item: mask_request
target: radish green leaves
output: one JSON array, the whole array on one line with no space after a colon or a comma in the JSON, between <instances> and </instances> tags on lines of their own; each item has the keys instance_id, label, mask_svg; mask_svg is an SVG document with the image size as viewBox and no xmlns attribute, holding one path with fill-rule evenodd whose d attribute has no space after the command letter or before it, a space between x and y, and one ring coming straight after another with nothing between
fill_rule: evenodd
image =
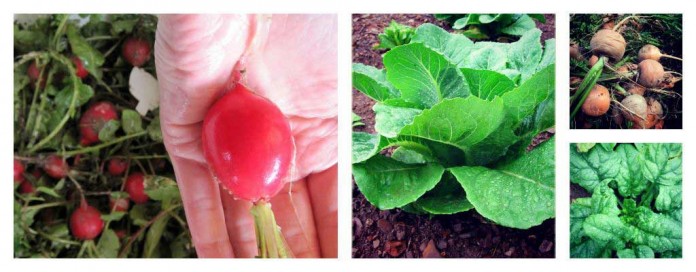
<instances>
[{"instance_id":1,"label":"radish green leaves","mask_svg":"<svg viewBox=\"0 0 696 272\"><path fill-rule=\"evenodd\" d=\"M384 56L384 70L356 63L353 67L353 87L378 102L374 105L376 134L353 132L353 174L357 185L369 202L381 209L401 208L410 212L430 214L453 214L474 209L483 216L503 226L525 229L535 226L554 216L554 145L553 138L530 151L526 150L536 135L554 126L554 40L547 40L545 47L539 42L541 33L537 28L526 31L518 41L513 43L473 42L463 35L450 33L432 24L424 24L416 29L410 43L393 47ZM398 147L388 156L379 153L389 147Z\"/></svg>"}]
</instances>

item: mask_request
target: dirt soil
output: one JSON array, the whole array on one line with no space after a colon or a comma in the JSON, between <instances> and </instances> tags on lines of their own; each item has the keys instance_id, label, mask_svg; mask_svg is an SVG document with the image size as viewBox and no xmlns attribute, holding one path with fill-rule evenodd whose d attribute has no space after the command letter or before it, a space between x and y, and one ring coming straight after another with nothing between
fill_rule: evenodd
<instances>
[{"instance_id":1,"label":"dirt soil","mask_svg":"<svg viewBox=\"0 0 696 272\"><path fill-rule=\"evenodd\" d=\"M424 257L437 258L441 257L464 258L555 258L555 219L548 220L540 225L527 230L519 230L496 225L473 211L447 216L414 215L397 209L382 212L370 204L353 183L353 244L352 253L354 258L417 258ZM377 35L393 20L414 27L424 23L432 23L452 32L451 27L445 22L435 20L433 16L425 14L393 15L387 14L355 14L353 18L353 61L382 68L382 55L384 51L372 50L373 46L378 43ZM353 88L353 112L362 117L366 125L354 128L355 131L374 133L374 114L371 109L375 102ZM555 18L551 15L546 15L546 24L538 25L542 32L542 40L555 37ZM553 131L543 133L534 142L533 146L553 135Z\"/></svg>"}]
</instances>

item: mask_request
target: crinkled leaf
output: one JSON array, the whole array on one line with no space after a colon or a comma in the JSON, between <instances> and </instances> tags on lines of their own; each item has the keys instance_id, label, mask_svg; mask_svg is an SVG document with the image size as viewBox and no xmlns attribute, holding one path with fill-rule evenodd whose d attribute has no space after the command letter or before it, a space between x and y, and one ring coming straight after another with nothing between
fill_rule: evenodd
<instances>
[{"instance_id":1,"label":"crinkled leaf","mask_svg":"<svg viewBox=\"0 0 696 272\"><path fill-rule=\"evenodd\" d=\"M586 218L583 224L583 230L586 235L601 245L609 245L611 248L616 249L622 247L625 242L631 237L629 227L624 224L619 217L605 214L593 214Z\"/></svg>"},{"instance_id":2,"label":"crinkled leaf","mask_svg":"<svg viewBox=\"0 0 696 272\"><path fill-rule=\"evenodd\" d=\"M515 88L514 82L504 75L493 71L485 70L479 70L464 68L461 70L467 82L471 94L485 100L491 100L497 96L501 96L505 93Z\"/></svg>"},{"instance_id":3,"label":"crinkled leaf","mask_svg":"<svg viewBox=\"0 0 696 272\"><path fill-rule=\"evenodd\" d=\"M352 80L354 88L371 98L377 101L383 101L392 98L398 98L400 95L399 91L394 88L386 79L386 72L371 66L364 65L360 63L354 63L353 66Z\"/></svg>"},{"instance_id":4,"label":"crinkled leaf","mask_svg":"<svg viewBox=\"0 0 696 272\"><path fill-rule=\"evenodd\" d=\"M359 163L364 161L370 158L376 154L388 144L378 135L361 132L353 132L352 137L352 163Z\"/></svg>"},{"instance_id":5,"label":"crinkled leaf","mask_svg":"<svg viewBox=\"0 0 696 272\"><path fill-rule=\"evenodd\" d=\"M667 144L649 144L642 150L643 160L643 175L650 181L663 185L673 185L680 184L682 180L682 171L681 167L682 161L680 156L670 156L675 154L673 145Z\"/></svg>"},{"instance_id":6,"label":"crinkled leaf","mask_svg":"<svg viewBox=\"0 0 696 272\"><path fill-rule=\"evenodd\" d=\"M465 36L460 34L450 33L443 29L435 25L427 23L420 26L416 29L416 33L412 39L412 43L421 43L445 56L451 63L458 67L464 67L471 49L474 43Z\"/></svg>"},{"instance_id":7,"label":"crinkled leaf","mask_svg":"<svg viewBox=\"0 0 696 272\"><path fill-rule=\"evenodd\" d=\"M503 226L525 229L541 224L545 220L555 215L554 190L554 145L553 140L549 140L528 153L516 159L505 164L499 165L494 168L463 166L449 169L455 176L464 189L469 200L479 213L485 217Z\"/></svg>"},{"instance_id":8,"label":"crinkled leaf","mask_svg":"<svg viewBox=\"0 0 696 272\"><path fill-rule=\"evenodd\" d=\"M401 96L405 101L417 104L422 108L429 108L446 98L465 97L469 95L468 89L465 84L463 77L458 69L441 54L419 43L413 43L407 45L396 47L384 55L383 61L387 71L387 78L397 89L401 91Z\"/></svg>"},{"instance_id":9,"label":"crinkled leaf","mask_svg":"<svg viewBox=\"0 0 696 272\"><path fill-rule=\"evenodd\" d=\"M425 164L417 165L404 163L381 155L377 155L364 162L353 165L353 173L356 184L368 201L380 209L384 210L404 206L414 201L433 188L440 180L444 171L442 166L435 164Z\"/></svg>"},{"instance_id":10,"label":"crinkled leaf","mask_svg":"<svg viewBox=\"0 0 696 272\"><path fill-rule=\"evenodd\" d=\"M578 152L581 153L585 153L591 150L596 144L597 143L576 143L576 147Z\"/></svg>"},{"instance_id":11,"label":"crinkled leaf","mask_svg":"<svg viewBox=\"0 0 696 272\"><path fill-rule=\"evenodd\" d=\"M659 211L663 212L682 208L682 190L681 185L677 185L669 186L659 185L658 190L658 194L655 200L655 208Z\"/></svg>"},{"instance_id":12,"label":"crinkled leaf","mask_svg":"<svg viewBox=\"0 0 696 272\"><path fill-rule=\"evenodd\" d=\"M117 131L120 127L120 122L116 120L111 120L107 121L99 132L98 137L100 141L104 142L109 141L114 139Z\"/></svg>"},{"instance_id":13,"label":"crinkled leaf","mask_svg":"<svg viewBox=\"0 0 696 272\"><path fill-rule=\"evenodd\" d=\"M594 191L595 187L606 180L615 178L619 171L620 165L618 162L619 159L617 154L606 150L602 148L593 148L589 153L579 153L575 148L571 146L570 151L570 176L571 182L578 184L590 192Z\"/></svg>"},{"instance_id":14,"label":"crinkled leaf","mask_svg":"<svg viewBox=\"0 0 696 272\"><path fill-rule=\"evenodd\" d=\"M640 245L645 245L650 247L656 252L662 252L670 250L681 250L682 246L682 227L680 222L666 215L652 212L649 208L643 207L639 207L640 211L632 224L632 228L635 230L635 234L632 240L633 243Z\"/></svg>"},{"instance_id":15,"label":"crinkled leaf","mask_svg":"<svg viewBox=\"0 0 696 272\"><path fill-rule=\"evenodd\" d=\"M621 144L616 148L616 152L618 155L617 161L620 165L618 174L616 178L617 183L620 194L625 197L634 197L639 195L648 187L648 181L643 177L642 168L640 161L640 154L634 146L629 144Z\"/></svg>"},{"instance_id":16,"label":"crinkled leaf","mask_svg":"<svg viewBox=\"0 0 696 272\"><path fill-rule=\"evenodd\" d=\"M380 134L392 138L397 136L403 127L413 122L414 118L422 112L423 110L411 108L391 105L383 103L376 103L373 107L375 114L375 130Z\"/></svg>"},{"instance_id":17,"label":"crinkled leaf","mask_svg":"<svg viewBox=\"0 0 696 272\"><path fill-rule=\"evenodd\" d=\"M606 185L602 184L595 187L595 189L592 194L591 201L592 199L592 214L603 214L615 216L619 215L620 211L618 207L618 200L615 194L613 189Z\"/></svg>"},{"instance_id":18,"label":"crinkled leaf","mask_svg":"<svg viewBox=\"0 0 696 272\"><path fill-rule=\"evenodd\" d=\"M134 134L143 131L142 122L142 118L141 120L140 114L133 110L126 109L122 111L121 121L124 131L128 134Z\"/></svg>"},{"instance_id":19,"label":"crinkled leaf","mask_svg":"<svg viewBox=\"0 0 696 272\"><path fill-rule=\"evenodd\" d=\"M601 244L596 241L592 240L587 240L575 246L571 247L570 254L571 258L607 258L611 256L611 250L604 245Z\"/></svg>"},{"instance_id":20,"label":"crinkled leaf","mask_svg":"<svg viewBox=\"0 0 696 272\"><path fill-rule=\"evenodd\" d=\"M583 223L586 217L592 214L592 198L578 198L573 201L570 206L570 240L572 245L578 244L582 242L582 238L585 236L583 230Z\"/></svg>"}]
</instances>

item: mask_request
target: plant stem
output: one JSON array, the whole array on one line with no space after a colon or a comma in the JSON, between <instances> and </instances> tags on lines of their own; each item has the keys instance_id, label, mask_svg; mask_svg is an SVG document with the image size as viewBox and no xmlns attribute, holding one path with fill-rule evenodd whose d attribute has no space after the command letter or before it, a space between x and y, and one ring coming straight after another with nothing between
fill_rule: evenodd
<instances>
[{"instance_id":1,"label":"plant stem","mask_svg":"<svg viewBox=\"0 0 696 272\"><path fill-rule=\"evenodd\" d=\"M23 210L27 211L28 210L37 210L45 208L60 206L63 206L67 204L67 202L65 201L58 201L60 202L55 202L39 204L31 206L24 207Z\"/></svg>"},{"instance_id":2,"label":"plant stem","mask_svg":"<svg viewBox=\"0 0 696 272\"><path fill-rule=\"evenodd\" d=\"M258 201L251 207L251 213L254 219L254 223L258 250L258 258L292 258L294 257L281 232L280 228L277 224L269 203L265 201Z\"/></svg>"},{"instance_id":3,"label":"plant stem","mask_svg":"<svg viewBox=\"0 0 696 272\"><path fill-rule=\"evenodd\" d=\"M57 29L56 30L55 36L53 38L52 44L54 45L56 50L58 49L58 42L63 34L65 30L64 29L67 22L69 16L65 14L64 14L62 19Z\"/></svg>"},{"instance_id":4,"label":"plant stem","mask_svg":"<svg viewBox=\"0 0 696 272\"><path fill-rule=\"evenodd\" d=\"M682 58L677 57L669 55L663 54L662 57L670 58L673 59L681 61L683 61Z\"/></svg>"},{"instance_id":5,"label":"plant stem","mask_svg":"<svg viewBox=\"0 0 696 272\"><path fill-rule=\"evenodd\" d=\"M111 141L102 143L98 145L86 147L70 151L66 151L59 154L65 157L70 157L78 154L82 154L91 152L99 150L102 148L110 146L127 140L145 135L148 131L142 131L140 132L120 137Z\"/></svg>"}]
</instances>

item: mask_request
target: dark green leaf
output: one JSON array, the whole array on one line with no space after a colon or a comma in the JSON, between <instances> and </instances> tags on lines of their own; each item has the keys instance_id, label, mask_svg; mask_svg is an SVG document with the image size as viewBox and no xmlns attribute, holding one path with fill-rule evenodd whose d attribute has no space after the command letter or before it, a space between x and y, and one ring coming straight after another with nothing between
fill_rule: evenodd
<instances>
[{"instance_id":1,"label":"dark green leaf","mask_svg":"<svg viewBox=\"0 0 696 272\"><path fill-rule=\"evenodd\" d=\"M581 153L577 152L576 148L570 147L570 174L571 182L578 184L590 192L594 191L595 187L604 181L614 179L619 172L620 167L618 154L614 152L609 152L602 148L593 148L589 153Z\"/></svg>"},{"instance_id":2,"label":"dark green leaf","mask_svg":"<svg viewBox=\"0 0 696 272\"><path fill-rule=\"evenodd\" d=\"M171 200L180 199L179 189L175 180L160 176L147 176L144 183L145 193L152 199L158 201L167 201Z\"/></svg>"},{"instance_id":3,"label":"dark green leaf","mask_svg":"<svg viewBox=\"0 0 696 272\"><path fill-rule=\"evenodd\" d=\"M120 122L116 120L108 120L99 132L98 136L100 141L105 142L112 140L115 138L115 134L120 127Z\"/></svg>"},{"instance_id":4,"label":"dark green leaf","mask_svg":"<svg viewBox=\"0 0 696 272\"><path fill-rule=\"evenodd\" d=\"M104 63L104 57L101 52L94 48L82 37L78 28L71 24L67 27L67 34L69 43L71 47L72 53L78 56L82 61L85 68L89 73L97 78L101 78L101 70L99 70Z\"/></svg>"},{"instance_id":5,"label":"dark green leaf","mask_svg":"<svg viewBox=\"0 0 696 272\"><path fill-rule=\"evenodd\" d=\"M147 127L147 131L150 138L152 140L156 142L162 142L163 140L162 132L160 126L160 119L158 114L151 122Z\"/></svg>"},{"instance_id":6,"label":"dark green leaf","mask_svg":"<svg viewBox=\"0 0 696 272\"><path fill-rule=\"evenodd\" d=\"M168 214L164 214L155 220L150 226L147 232L143 254L142 258L149 258L156 257L156 253L155 250L159 249L159 245L164 231L167 224L172 217Z\"/></svg>"},{"instance_id":7,"label":"dark green leaf","mask_svg":"<svg viewBox=\"0 0 696 272\"><path fill-rule=\"evenodd\" d=\"M501 96L505 93L515 88L514 82L504 75L493 71L463 68L461 70L467 82L471 94L485 100L491 100L497 96Z\"/></svg>"},{"instance_id":8,"label":"dark green leaf","mask_svg":"<svg viewBox=\"0 0 696 272\"><path fill-rule=\"evenodd\" d=\"M137 133L143 131L142 124L142 120L140 114L133 110L127 109L122 111L121 121L123 129L128 135Z\"/></svg>"}]
</instances>

